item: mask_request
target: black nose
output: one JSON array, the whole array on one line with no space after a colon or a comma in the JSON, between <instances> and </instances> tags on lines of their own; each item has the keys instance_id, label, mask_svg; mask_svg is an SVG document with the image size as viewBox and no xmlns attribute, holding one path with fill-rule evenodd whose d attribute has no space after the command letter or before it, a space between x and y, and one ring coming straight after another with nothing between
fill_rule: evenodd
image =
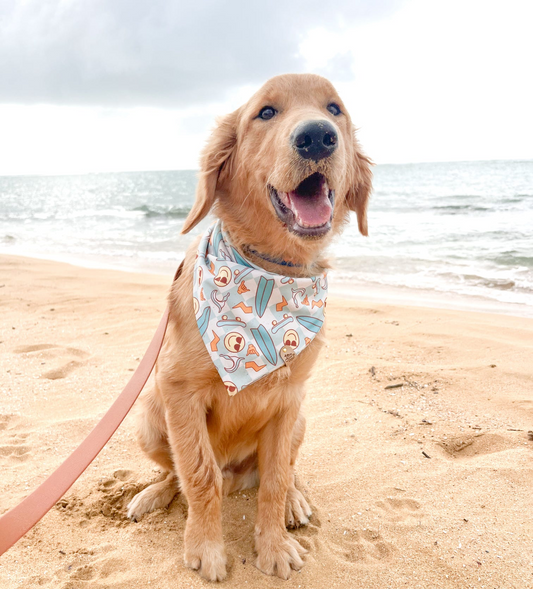
<instances>
[{"instance_id":1,"label":"black nose","mask_svg":"<svg viewBox=\"0 0 533 589\"><path fill-rule=\"evenodd\" d=\"M305 159L311 159L318 161L331 155L337 147L338 139L336 131L332 124L328 121L324 120L312 120L300 123L293 132L290 137L291 143L301 157Z\"/></svg>"}]
</instances>

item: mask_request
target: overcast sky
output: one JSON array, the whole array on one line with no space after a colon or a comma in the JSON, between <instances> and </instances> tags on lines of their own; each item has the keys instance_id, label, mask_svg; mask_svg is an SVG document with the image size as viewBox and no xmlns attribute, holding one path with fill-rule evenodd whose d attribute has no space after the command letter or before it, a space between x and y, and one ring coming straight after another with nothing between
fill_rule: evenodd
<instances>
[{"instance_id":1,"label":"overcast sky","mask_svg":"<svg viewBox=\"0 0 533 589\"><path fill-rule=\"evenodd\" d=\"M528 0L335 0L272 0L268 3L232 0L151 0L145 3L128 0L1 0L0 5L0 174L67 173L109 171L197 168L198 155L216 116L235 109L270 76L287 72L315 72L327 76L336 85L351 112L366 151L377 163L481 159L533 159L533 84L531 74L533 3Z\"/></svg>"}]
</instances>

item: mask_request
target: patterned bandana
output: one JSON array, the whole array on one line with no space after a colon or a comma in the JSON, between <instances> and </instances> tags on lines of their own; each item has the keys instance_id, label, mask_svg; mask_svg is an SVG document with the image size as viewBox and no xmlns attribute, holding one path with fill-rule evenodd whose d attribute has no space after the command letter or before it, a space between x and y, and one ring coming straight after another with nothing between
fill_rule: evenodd
<instances>
[{"instance_id":1,"label":"patterned bandana","mask_svg":"<svg viewBox=\"0 0 533 589\"><path fill-rule=\"evenodd\" d=\"M290 362L308 345L321 329L324 320L327 292L327 274L315 277L293 278L265 271L242 257L231 245L218 220L203 236L199 246L195 267L193 293L194 309L199 330L208 352L230 395L234 395L245 387Z\"/></svg>"}]
</instances>

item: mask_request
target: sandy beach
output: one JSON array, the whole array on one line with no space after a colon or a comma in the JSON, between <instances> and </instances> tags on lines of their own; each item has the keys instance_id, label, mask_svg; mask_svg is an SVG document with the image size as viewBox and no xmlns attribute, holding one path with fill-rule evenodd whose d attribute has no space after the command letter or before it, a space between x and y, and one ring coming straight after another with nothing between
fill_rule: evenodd
<instances>
[{"instance_id":1,"label":"sandy beach","mask_svg":"<svg viewBox=\"0 0 533 589\"><path fill-rule=\"evenodd\" d=\"M304 569L286 581L262 575L253 565L253 530L256 508L256 489L235 494L224 499L223 524L229 564L225 588L247 587L405 589L466 588L528 589L533 587L533 441L527 432L533 429L533 319L494 314L379 304L332 297L328 301L328 348L324 350L308 386L306 409L308 426L297 467L299 482L315 512L309 526L293 533L309 551ZM0 260L0 514L15 506L54 470L84 438L120 392L142 356L163 311L170 277L81 268L62 263L1 255ZM156 511L135 524L125 518L125 506L134 494L160 475L137 447L131 414L95 461L41 522L0 559L0 587L6 589L43 587L65 589L100 588L119 589L204 587L208 584L182 564L182 541L187 508L184 498L178 495L167 510Z\"/></svg>"}]
</instances>

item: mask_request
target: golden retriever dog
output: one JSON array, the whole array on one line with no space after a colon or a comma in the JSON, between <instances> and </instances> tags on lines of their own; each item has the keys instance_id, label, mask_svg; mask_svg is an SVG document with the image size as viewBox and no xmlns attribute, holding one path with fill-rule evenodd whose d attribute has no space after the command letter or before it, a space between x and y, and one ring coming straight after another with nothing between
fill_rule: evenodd
<instances>
[{"instance_id":1,"label":"golden retriever dog","mask_svg":"<svg viewBox=\"0 0 533 589\"><path fill-rule=\"evenodd\" d=\"M138 438L143 451L167 473L165 479L151 485L134 497L128 507L128 517L136 522L144 513L167 506L180 489L189 504L184 540L184 563L210 581L220 581L226 577L226 559L221 520L221 503L225 494L259 485L255 534L256 566L265 573L288 579L292 569L301 569L305 550L286 529L306 525L311 515L310 505L295 485L295 461L304 436L305 418L301 410L306 381L324 341L323 329L292 362L268 374L235 395L229 394L203 343L193 309L193 277L198 240L189 248L169 295L170 318L165 340L155 368L155 386L140 398ZM292 74L271 78L248 102L219 121L201 157L201 167L195 203L183 226L186 234L210 212L221 221L232 245L242 256L268 272L294 277L320 276L329 267L323 251L349 221L350 211L356 212L360 233L367 235L367 203L371 190L371 163L360 148L350 116L332 84L318 75Z\"/></svg>"}]
</instances>

